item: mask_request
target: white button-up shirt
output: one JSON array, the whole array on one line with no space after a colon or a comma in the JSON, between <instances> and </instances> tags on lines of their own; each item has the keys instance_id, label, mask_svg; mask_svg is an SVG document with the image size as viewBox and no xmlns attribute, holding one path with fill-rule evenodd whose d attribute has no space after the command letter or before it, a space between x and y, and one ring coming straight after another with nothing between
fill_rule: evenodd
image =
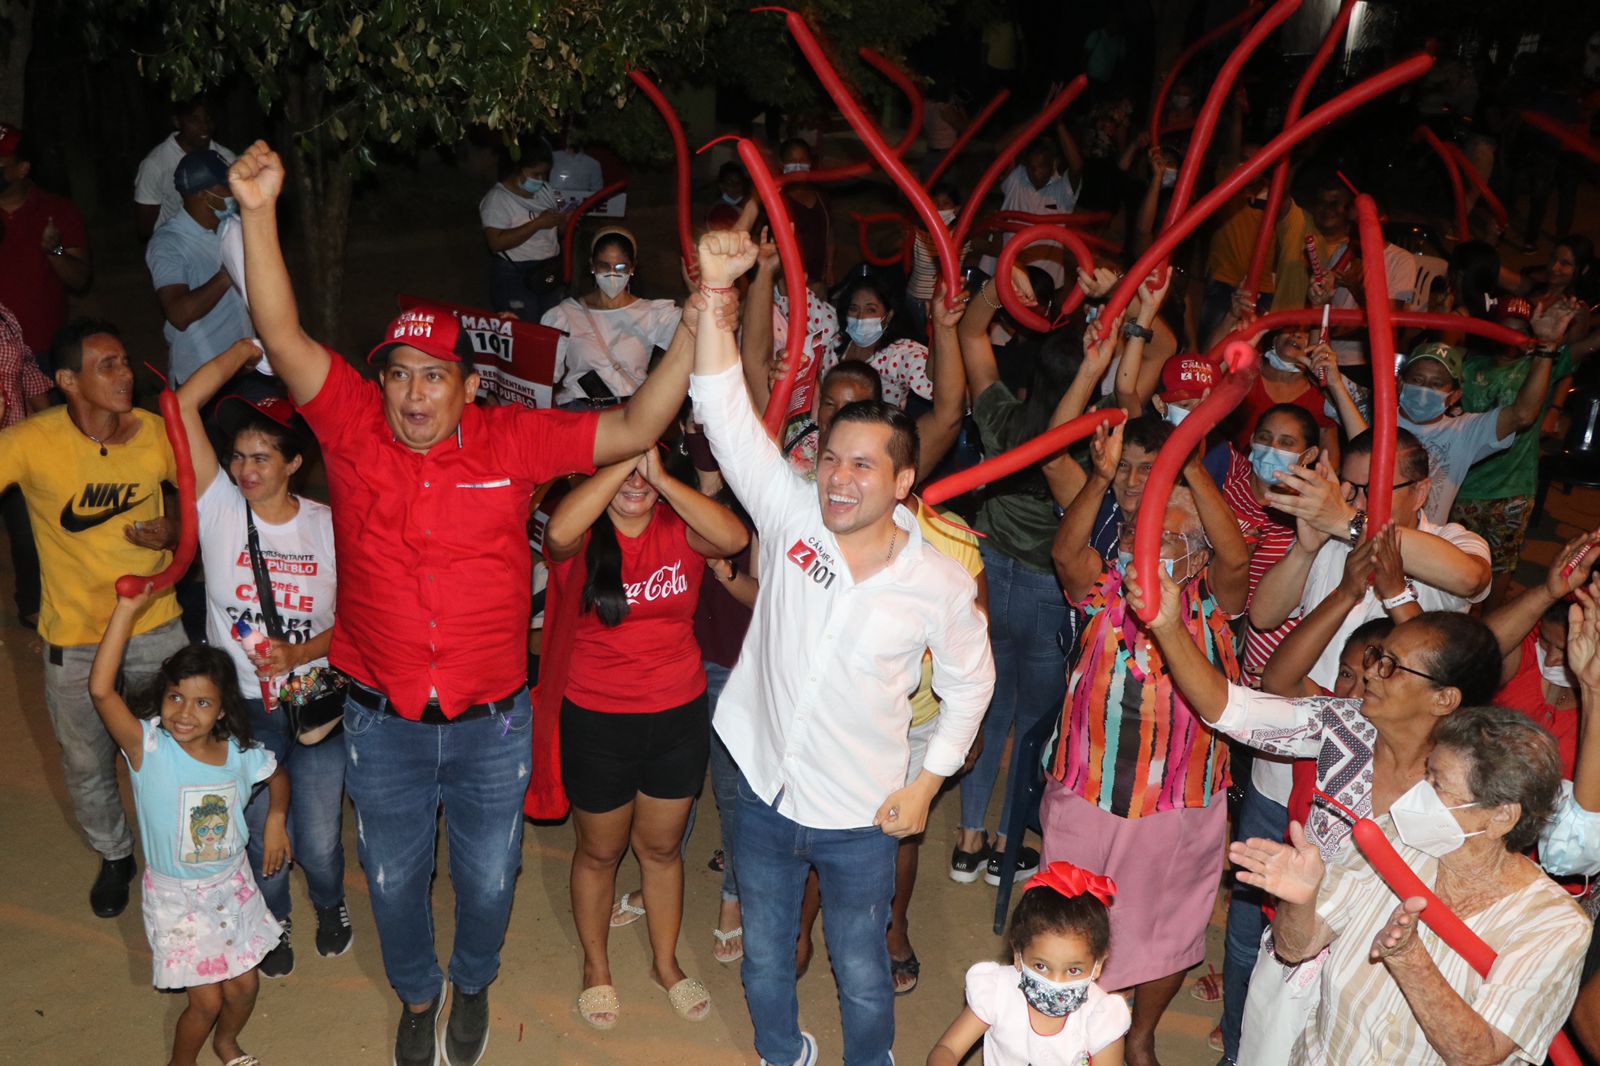
<instances>
[{"instance_id":1,"label":"white button-up shirt","mask_svg":"<svg viewBox=\"0 0 1600 1066\"><path fill-rule=\"evenodd\" d=\"M885 798L905 785L910 755L908 733L924 649L932 653L933 685L943 704L922 768L945 777L960 769L990 701L995 679L986 621L975 606L976 583L961 566L926 544L909 509L898 505L893 516L907 542L890 565L858 584L852 577L836 539L823 523L816 487L792 471L755 415L739 366L718 374L690 377L694 410L726 478L760 533L760 589L741 655L717 704L714 727L755 793L786 817L812 829L869 827Z\"/></svg>"}]
</instances>

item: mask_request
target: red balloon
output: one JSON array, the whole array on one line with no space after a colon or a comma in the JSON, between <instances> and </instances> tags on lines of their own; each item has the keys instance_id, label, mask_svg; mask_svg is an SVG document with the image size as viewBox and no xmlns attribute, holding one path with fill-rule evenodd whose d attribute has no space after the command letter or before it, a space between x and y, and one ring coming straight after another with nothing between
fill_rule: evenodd
<instances>
[{"instance_id":1,"label":"red balloon","mask_svg":"<svg viewBox=\"0 0 1600 1066\"><path fill-rule=\"evenodd\" d=\"M1444 164L1451 186L1455 212L1456 232L1454 236L1457 241L1471 240L1463 180L1454 160L1433 130L1424 125L1419 125L1414 132L1413 139L1420 140L1431 148Z\"/></svg>"},{"instance_id":2,"label":"red balloon","mask_svg":"<svg viewBox=\"0 0 1600 1066\"><path fill-rule=\"evenodd\" d=\"M564 284L570 284L573 279L573 242L578 223L592 208L625 190L628 186L627 180L620 180L604 187L580 203L570 214L565 223L562 241L562 275Z\"/></svg>"},{"instance_id":3,"label":"red balloon","mask_svg":"<svg viewBox=\"0 0 1600 1066\"><path fill-rule=\"evenodd\" d=\"M1009 98L1009 90L1002 88L966 126L949 149L924 182L924 187L931 190L952 164L959 154Z\"/></svg>"},{"instance_id":4,"label":"red balloon","mask_svg":"<svg viewBox=\"0 0 1600 1066\"><path fill-rule=\"evenodd\" d=\"M657 86L638 69L629 69L628 77L637 85L659 112L666 124L674 146L677 208L677 229L681 254L686 270L693 270L696 261L692 222L690 154L682 125L675 111Z\"/></svg>"},{"instance_id":5,"label":"red balloon","mask_svg":"<svg viewBox=\"0 0 1600 1066\"><path fill-rule=\"evenodd\" d=\"M1167 99L1176 80L1185 65L1197 54L1217 41L1229 35L1255 18L1261 11L1261 4L1257 2L1251 4L1237 15L1199 37L1181 52L1159 87L1153 104L1150 121L1149 140L1152 147L1159 146L1161 135L1165 128L1161 125Z\"/></svg>"},{"instance_id":6,"label":"red balloon","mask_svg":"<svg viewBox=\"0 0 1600 1066\"><path fill-rule=\"evenodd\" d=\"M1478 336L1519 349L1533 344L1532 338L1498 323L1472 317L1441 313L1395 310L1390 316L1393 325L1402 328L1456 332ZM1230 343L1290 327L1319 325L1323 316L1320 308L1295 308L1270 312L1255 319L1251 324L1238 328L1210 350L1215 357ZM1329 315L1330 325L1347 326L1364 326L1368 323L1365 311L1358 309L1333 309Z\"/></svg>"},{"instance_id":7,"label":"red balloon","mask_svg":"<svg viewBox=\"0 0 1600 1066\"><path fill-rule=\"evenodd\" d=\"M1396 451L1397 418L1394 328L1384 253L1385 243L1375 202L1369 195L1362 194L1356 200L1369 340L1369 358L1373 376L1372 418L1373 442L1369 480L1366 536L1370 537L1390 519Z\"/></svg>"},{"instance_id":8,"label":"red balloon","mask_svg":"<svg viewBox=\"0 0 1600 1066\"><path fill-rule=\"evenodd\" d=\"M192 457L180 407L175 391L165 388L159 395L159 406L165 425L165 431L174 456L178 489L180 528L179 540L168 566L155 575L145 576L131 574L120 577L115 584L117 595L129 598L137 597L149 583L157 591L173 586L192 564L197 545L196 483Z\"/></svg>"},{"instance_id":9,"label":"red balloon","mask_svg":"<svg viewBox=\"0 0 1600 1066\"><path fill-rule=\"evenodd\" d=\"M1052 331L1065 322L1066 317L1081 304L1086 295L1080 285L1074 284L1071 293L1062 304L1055 322L1050 321L1022 303L1009 281L1018 256L1025 247L1041 240L1055 240L1071 251L1079 267L1091 273L1094 269L1094 255L1078 233L1057 225L1045 224L1029 226L1019 231L1002 249L996 269L995 286L1002 304L1019 324L1032 331L1043 333Z\"/></svg>"},{"instance_id":10,"label":"red balloon","mask_svg":"<svg viewBox=\"0 0 1600 1066\"><path fill-rule=\"evenodd\" d=\"M1149 576L1161 572L1160 545L1168 502L1179 474L1205 436L1243 401L1253 387L1259 371L1260 354L1248 344L1239 342L1229 345L1223 356L1226 372L1210 393L1173 431L1167 442L1160 450L1146 481L1136 520L1133 560L1142 581L1153 581ZM1144 609L1136 612L1146 624L1154 619L1160 607L1160 594L1145 597ZM1160 585L1152 583L1146 586L1157 590Z\"/></svg>"},{"instance_id":11,"label":"red balloon","mask_svg":"<svg viewBox=\"0 0 1600 1066\"><path fill-rule=\"evenodd\" d=\"M1592 162L1600 164L1600 146L1588 138L1577 128L1561 123L1547 115L1532 110L1523 110L1518 113L1524 122L1548 135L1559 142L1565 150L1585 156Z\"/></svg>"},{"instance_id":12,"label":"red balloon","mask_svg":"<svg viewBox=\"0 0 1600 1066\"><path fill-rule=\"evenodd\" d=\"M862 59L896 85L909 100L911 109L905 133L892 151L901 158L911 148L922 129L926 103L921 90L907 74L875 50L863 46L857 51ZM779 187L798 182L827 183L862 177L872 172L872 161L866 160L819 170L777 175Z\"/></svg>"},{"instance_id":13,"label":"red balloon","mask_svg":"<svg viewBox=\"0 0 1600 1066\"><path fill-rule=\"evenodd\" d=\"M1100 425L1114 426L1126 420L1126 413L1119 409L1113 408L1088 413L1048 430L1031 440L967 469L941 479L925 487L920 496L931 507L1037 463L1077 441L1092 435Z\"/></svg>"},{"instance_id":14,"label":"red balloon","mask_svg":"<svg viewBox=\"0 0 1600 1066\"><path fill-rule=\"evenodd\" d=\"M1502 229L1509 230L1510 224L1507 209L1460 147L1453 142L1441 141L1443 149L1454 161L1461 174L1472 184Z\"/></svg>"}]
</instances>

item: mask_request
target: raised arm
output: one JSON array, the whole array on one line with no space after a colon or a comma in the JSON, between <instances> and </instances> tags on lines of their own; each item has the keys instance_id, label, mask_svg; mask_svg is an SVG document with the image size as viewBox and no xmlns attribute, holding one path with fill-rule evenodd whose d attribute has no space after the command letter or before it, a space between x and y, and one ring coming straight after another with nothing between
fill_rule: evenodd
<instances>
[{"instance_id":1,"label":"raised arm","mask_svg":"<svg viewBox=\"0 0 1600 1066\"><path fill-rule=\"evenodd\" d=\"M624 405L600 413L596 429L593 460L596 466L607 465L642 453L656 444L662 434L677 416L686 395L694 354L695 335L699 306L686 302L683 314L665 353L646 379Z\"/></svg>"},{"instance_id":2,"label":"raised arm","mask_svg":"<svg viewBox=\"0 0 1600 1066\"><path fill-rule=\"evenodd\" d=\"M89 676L89 694L106 729L136 772L141 767L143 750L143 733L140 721L134 715L118 690L117 683L126 647L130 639L134 620L148 602L153 586L149 583L137 597L127 598L119 595L106 630L96 652Z\"/></svg>"},{"instance_id":3,"label":"raised arm","mask_svg":"<svg viewBox=\"0 0 1600 1066\"><path fill-rule=\"evenodd\" d=\"M1339 367L1336 354L1330 345L1318 343L1308 349L1307 356L1311 363L1314 378L1322 387L1325 398L1332 402L1339 421L1347 437L1354 437L1369 428L1367 421L1349 390Z\"/></svg>"},{"instance_id":4,"label":"raised arm","mask_svg":"<svg viewBox=\"0 0 1600 1066\"><path fill-rule=\"evenodd\" d=\"M964 365L968 392L974 401L999 379L998 367L989 333L993 319L1000 308L995 279L985 281L968 307L957 328L958 342Z\"/></svg>"},{"instance_id":5,"label":"raised arm","mask_svg":"<svg viewBox=\"0 0 1600 1066\"><path fill-rule=\"evenodd\" d=\"M305 333L299 318L295 296L279 242L276 208L286 174L281 158L263 141L254 142L229 169L229 186L240 207L245 263L245 286L250 295L252 319L274 372L284 380L296 404L308 403L320 392L331 365L329 352Z\"/></svg>"},{"instance_id":6,"label":"raised arm","mask_svg":"<svg viewBox=\"0 0 1600 1066\"><path fill-rule=\"evenodd\" d=\"M1579 684L1579 702L1582 715L1579 747L1573 781L1573 801L1586 812L1600 812L1600 728L1593 719L1600 711L1600 587L1593 584L1574 591L1575 602L1568 610L1567 666Z\"/></svg>"},{"instance_id":7,"label":"raised arm","mask_svg":"<svg viewBox=\"0 0 1600 1066\"><path fill-rule=\"evenodd\" d=\"M1146 359L1147 342L1141 335L1132 334L1124 341L1115 384L1116 397L1119 405L1132 418L1142 413L1145 404L1156 390L1165 357ZM1166 347L1161 341L1159 310L1171 285L1172 273L1171 268L1163 268L1144 280L1138 288L1138 302L1135 323L1139 330L1155 334L1149 343L1152 348ZM1149 355L1156 356L1161 353L1152 350ZM1173 348L1168 348L1164 355L1170 355Z\"/></svg>"},{"instance_id":8,"label":"raised arm","mask_svg":"<svg viewBox=\"0 0 1600 1066\"><path fill-rule=\"evenodd\" d=\"M1091 468L1080 489L1068 505L1052 543L1052 558L1057 575L1069 602L1078 603L1086 597L1105 570L1106 562L1089 542L1106 491L1111 485L1122 454L1123 424L1119 424L1108 433L1104 425L1098 426L1091 441Z\"/></svg>"},{"instance_id":9,"label":"raised arm","mask_svg":"<svg viewBox=\"0 0 1600 1066\"><path fill-rule=\"evenodd\" d=\"M544 541L545 555L553 564L575 557L581 547L585 536L638 465L639 457L634 456L601 468L593 475L571 489L561 501L547 524Z\"/></svg>"},{"instance_id":10,"label":"raised arm","mask_svg":"<svg viewBox=\"0 0 1600 1066\"><path fill-rule=\"evenodd\" d=\"M243 338L196 370L177 391L195 474L197 497L205 493L218 474L219 462L201 418L200 411L228 381L246 367L253 365L262 357L262 350L251 338Z\"/></svg>"},{"instance_id":11,"label":"raised arm","mask_svg":"<svg viewBox=\"0 0 1600 1066\"><path fill-rule=\"evenodd\" d=\"M662 467L657 450L652 447L641 456L637 465L640 473L683 520L688 527L688 541L691 548L701 555L710 558L726 558L740 552L749 542L748 530L735 514L728 508L668 474Z\"/></svg>"},{"instance_id":12,"label":"raised arm","mask_svg":"<svg viewBox=\"0 0 1600 1066\"><path fill-rule=\"evenodd\" d=\"M765 410L770 397L770 367L774 358L775 334L773 326L774 294L779 261L776 244L771 241L768 229L764 227L758 249L756 273L746 293L739 344L746 382L752 399L758 410Z\"/></svg>"},{"instance_id":13,"label":"raised arm","mask_svg":"<svg viewBox=\"0 0 1600 1066\"><path fill-rule=\"evenodd\" d=\"M1082 415L1094 398L1115 351L1115 338L1108 338L1096 345L1092 331L1084 331L1084 356L1073 381L1052 414L1048 428L1052 429ZM1086 479L1084 470L1068 451L1064 450L1040 465L1052 497L1065 510L1083 489Z\"/></svg>"},{"instance_id":14,"label":"raised arm","mask_svg":"<svg viewBox=\"0 0 1600 1066\"><path fill-rule=\"evenodd\" d=\"M949 451L957 438L966 409L966 381L957 330L966 307L966 294L954 309L947 308L942 281L936 287L931 307L932 325L929 374L932 387L932 408L917 419L920 442L917 479L919 483L928 476Z\"/></svg>"},{"instance_id":15,"label":"raised arm","mask_svg":"<svg viewBox=\"0 0 1600 1066\"><path fill-rule=\"evenodd\" d=\"M1208 724L1215 723L1227 708L1230 685L1226 678L1207 658L1183 623L1179 587L1164 572L1159 574L1161 602L1156 618L1146 627L1160 648L1163 661L1173 682L1190 708ZM1124 596L1130 608L1137 610L1144 606L1144 593L1135 570L1125 580Z\"/></svg>"},{"instance_id":16,"label":"raised arm","mask_svg":"<svg viewBox=\"0 0 1600 1066\"><path fill-rule=\"evenodd\" d=\"M1499 408L1496 420L1496 435L1498 439L1529 429L1539 418L1549 392L1552 369L1558 353L1554 347L1539 347L1528 357L1531 364L1529 371L1512 404Z\"/></svg>"},{"instance_id":17,"label":"raised arm","mask_svg":"<svg viewBox=\"0 0 1600 1066\"><path fill-rule=\"evenodd\" d=\"M1216 484L1204 467L1198 449L1190 457L1183 470L1183 477L1192 494L1204 531L1213 551L1209 581L1219 607L1232 618L1244 614L1249 600L1249 577L1250 551L1240 531L1237 518Z\"/></svg>"},{"instance_id":18,"label":"raised arm","mask_svg":"<svg viewBox=\"0 0 1600 1066\"><path fill-rule=\"evenodd\" d=\"M1483 620L1494 634L1503 657L1501 684L1506 683L1520 671L1522 642L1552 606L1586 583L1600 557L1600 534L1584 533L1569 541L1553 560L1542 583L1527 590L1484 616Z\"/></svg>"}]
</instances>

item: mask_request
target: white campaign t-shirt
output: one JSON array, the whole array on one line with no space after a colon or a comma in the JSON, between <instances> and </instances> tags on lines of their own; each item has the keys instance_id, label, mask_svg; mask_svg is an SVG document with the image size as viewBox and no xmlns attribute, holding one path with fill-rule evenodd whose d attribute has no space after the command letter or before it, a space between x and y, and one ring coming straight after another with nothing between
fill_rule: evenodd
<instances>
[{"instance_id":1,"label":"white campaign t-shirt","mask_svg":"<svg viewBox=\"0 0 1600 1066\"><path fill-rule=\"evenodd\" d=\"M135 179L134 200L137 205L161 205L157 226L165 223L182 209L182 198L175 187L174 178L176 167L187 152L179 145L176 131L154 147L141 162ZM236 159L235 153L213 140L210 148L218 153L230 166Z\"/></svg>"},{"instance_id":2,"label":"white campaign t-shirt","mask_svg":"<svg viewBox=\"0 0 1600 1066\"><path fill-rule=\"evenodd\" d=\"M1074 211L1078 191L1073 188L1068 177L1058 173L1052 175L1043 188L1035 188L1028 178L1025 166L1018 164L1002 182L1002 210L1038 214L1065 214ZM1068 275L1065 264L1069 255L1061 244L1050 241L1040 241L1032 244L1018 258L1019 265L1033 265L1044 269L1053 279L1059 289ZM986 256L980 260L980 268L992 275L998 266L998 257ZM1008 233L1003 240L1008 242L1012 237Z\"/></svg>"},{"instance_id":3,"label":"white campaign t-shirt","mask_svg":"<svg viewBox=\"0 0 1600 1066\"><path fill-rule=\"evenodd\" d=\"M587 372L594 369L616 396L623 399L633 394L646 377L652 350L669 346L681 317L681 310L672 300L638 300L616 309L592 309L576 298L568 298L544 314L542 324L565 332L558 343L555 369L557 405L587 397L577 380Z\"/></svg>"},{"instance_id":4,"label":"white campaign t-shirt","mask_svg":"<svg viewBox=\"0 0 1600 1066\"><path fill-rule=\"evenodd\" d=\"M241 693L248 699L262 698L255 668L231 633L232 624L242 616L252 628L264 630L247 544L245 501L235 484L221 470L197 502L199 543L204 569L207 600L207 641L227 651L238 673ZM286 524L272 525L255 518L258 537L274 590L274 599L289 642L300 644L334 625L336 568L331 510L324 504L301 496L298 514ZM325 657L308 663L307 667L328 665Z\"/></svg>"},{"instance_id":5,"label":"white campaign t-shirt","mask_svg":"<svg viewBox=\"0 0 1600 1066\"><path fill-rule=\"evenodd\" d=\"M1303 617L1324 600L1341 582L1346 561L1351 549L1346 541L1335 538L1327 542L1312 561L1295 619ZM1308 676L1313 682L1331 691L1337 678L1339 656L1350 633L1367 621L1381 617L1385 612L1374 590L1369 587L1362 602L1350 612L1319 656ZM1418 529L1448 541L1467 554L1490 561L1489 547L1483 538L1457 524L1434 524L1425 513L1419 519ZM1453 595L1416 580L1415 585L1421 610L1464 612L1470 604L1487 598L1489 587L1470 599Z\"/></svg>"},{"instance_id":6,"label":"white campaign t-shirt","mask_svg":"<svg viewBox=\"0 0 1600 1066\"><path fill-rule=\"evenodd\" d=\"M1471 466L1495 453L1509 448L1517 436L1514 432L1502 438L1497 435L1498 408L1490 411L1443 417L1425 426L1412 422L1401 412L1397 420L1399 426L1415 435L1429 453L1431 486L1424 512L1431 521L1442 524L1447 521L1459 489Z\"/></svg>"},{"instance_id":7,"label":"white campaign t-shirt","mask_svg":"<svg viewBox=\"0 0 1600 1066\"><path fill-rule=\"evenodd\" d=\"M546 212L557 210L557 197L547 183L537 194L529 195L513 192L497 182L481 200L478 207L481 223L486 228L513 229ZM555 257L559 252L559 226L553 226L536 232L525 241L499 255L514 262L536 261Z\"/></svg>"},{"instance_id":8,"label":"white campaign t-shirt","mask_svg":"<svg viewBox=\"0 0 1600 1066\"><path fill-rule=\"evenodd\" d=\"M1384 252L1387 286L1391 299L1405 304L1410 302L1413 298L1418 269L1415 256L1396 245L1386 244ZM1331 343L1340 366L1364 365L1368 362L1366 342L1362 338L1334 339ZM1341 287L1335 289L1331 302L1334 309L1354 309L1360 306L1351 290ZM1338 264L1350 250L1347 243L1334 250L1330 258L1329 269Z\"/></svg>"}]
</instances>

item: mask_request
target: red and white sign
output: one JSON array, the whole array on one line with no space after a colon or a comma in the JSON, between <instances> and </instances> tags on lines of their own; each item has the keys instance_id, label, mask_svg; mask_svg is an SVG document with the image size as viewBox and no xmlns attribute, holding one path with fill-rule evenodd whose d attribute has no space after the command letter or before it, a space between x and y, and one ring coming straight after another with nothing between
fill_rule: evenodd
<instances>
[{"instance_id":1,"label":"red and white sign","mask_svg":"<svg viewBox=\"0 0 1600 1066\"><path fill-rule=\"evenodd\" d=\"M479 399L493 399L502 403L513 403L532 408L552 407L556 352L561 332L546 326L514 319L504 319L488 311L402 294L398 299L401 309L426 308L453 315L470 341L476 368L480 376Z\"/></svg>"}]
</instances>

